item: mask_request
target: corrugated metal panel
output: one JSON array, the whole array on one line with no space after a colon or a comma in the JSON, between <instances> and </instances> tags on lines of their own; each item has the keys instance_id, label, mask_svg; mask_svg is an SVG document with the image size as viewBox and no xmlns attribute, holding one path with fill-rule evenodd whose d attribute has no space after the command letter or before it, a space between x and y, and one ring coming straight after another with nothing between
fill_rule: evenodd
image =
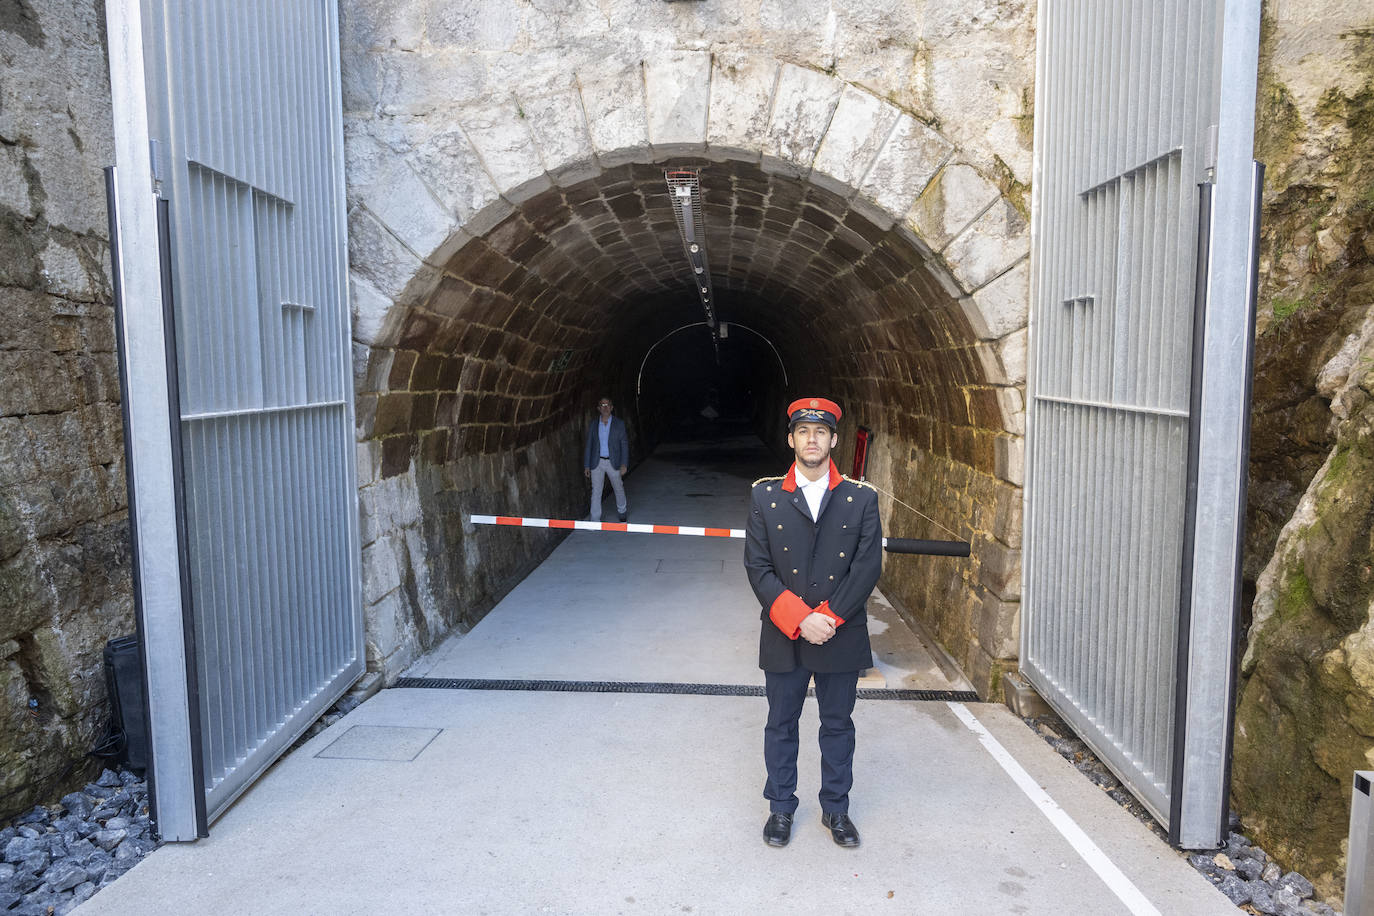
<instances>
[{"instance_id":1,"label":"corrugated metal panel","mask_svg":"<svg viewBox=\"0 0 1374 916\"><path fill-rule=\"evenodd\" d=\"M206 800L213 819L363 672L348 306L347 302L336 9L321 0L193 4L163 0L144 7L161 80L150 130L165 168L164 195L170 200L185 492Z\"/></svg>"},{"instance_id":2,"label":"corrugated metal panel","mask_svg":"<svg viewBox=\"0 0 1374 916\"><path fill-rule=\"evenodd\" d=\"M1200 183L1212 180L1220 101L1221 57L1225 40L1254 40L1240 29L1223 29L1227 0L1136 2L1043 0L1039 13L1032 324L1022 666L1033 683L1160 820L1170 822L1174 774L1181 590L1185 560L1190 427L1198 421L1191 408ZM1232 383L1243 398L1243 378Z\"/></svg>"}]
</instances>

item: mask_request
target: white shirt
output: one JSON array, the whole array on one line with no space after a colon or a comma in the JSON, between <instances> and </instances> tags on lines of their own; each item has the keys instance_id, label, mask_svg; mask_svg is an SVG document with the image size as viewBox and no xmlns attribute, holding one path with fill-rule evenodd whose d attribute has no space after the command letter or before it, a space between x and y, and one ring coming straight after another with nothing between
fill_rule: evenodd
<instances>
[{"instance_id":1,"label":"white shirt","mask_svg":"<svg viewBox=\"0 0 1374 916\"><path fill-rule=\"evenodd\" d=\"M599 422L600 456L609 456L610 452L609 443L609 436L610 418Z\"/></svg>"},{"instance_id":2,"label":"white shirt","mask_svg":"<svg viewBox=\"0 0 1374 916\"><path fill-rule=\"evenodd\" d=\"M829 487L829 474L828 469L817 481L810 481L798 469L794 471L795 479L799 489L805 497L812 516L813 521L817 520L822 500Z\"/></svg>"}]
</instances>

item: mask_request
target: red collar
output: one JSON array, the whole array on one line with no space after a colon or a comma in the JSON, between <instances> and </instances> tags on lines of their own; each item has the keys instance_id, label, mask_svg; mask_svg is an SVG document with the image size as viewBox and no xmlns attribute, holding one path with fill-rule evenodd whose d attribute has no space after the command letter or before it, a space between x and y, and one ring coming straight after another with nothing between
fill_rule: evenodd
<instances>
[{"instance_id":1,"label":"red collar","mask_svg":"<svg viewBox=\"0 0 1374 916\"><path fill-rule=\"evenodd\" d=\"M783 490L789 492L795 491L797 487L796 476L796 466L795 462L785 476L782 486ZM832 491L843 479L832 459L829 463L829 479L827 489Z\"/></svg>"}]
</instances>

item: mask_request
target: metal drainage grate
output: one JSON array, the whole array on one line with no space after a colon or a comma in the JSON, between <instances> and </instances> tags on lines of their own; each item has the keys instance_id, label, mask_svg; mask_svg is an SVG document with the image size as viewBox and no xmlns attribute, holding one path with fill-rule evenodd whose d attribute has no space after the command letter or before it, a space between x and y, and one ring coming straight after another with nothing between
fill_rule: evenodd
<instances>
[{"instance_id":1,"label":"metal drainage grate","mask_svg":"<svg viewBox=\"0 0 1374 916\"><path fill-rule=\"evenodd\" d=\"M398 688L604 693L667 694L724 696L765 696L761 686L681 683L488 679L400 678L391 687ZM857 692L858 699L920 701L979 702L976 693L969 691L859 688Z\"/></svg>"}]
</instances>

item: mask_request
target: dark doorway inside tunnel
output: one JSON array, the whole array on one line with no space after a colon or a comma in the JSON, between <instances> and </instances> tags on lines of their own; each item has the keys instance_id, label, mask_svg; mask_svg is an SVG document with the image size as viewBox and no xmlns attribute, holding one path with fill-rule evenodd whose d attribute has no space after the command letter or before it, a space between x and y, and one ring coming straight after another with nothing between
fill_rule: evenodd
<instances>
[{"instance_id":1,"label":"dark doorway inside tunnel","mask_svg":"<svg viewBox=\"0 0 1374 916\"><path fill-rule=\"evenodd\" d=\"M740 436L751 433L762 437L766 432L762 411L786 390L788 377L779 352L767 338L744 325L726 323L720 327L720 336L714 341L709 326L703 322L683 326L667 333L646 351L636 376L634 406L647 449L652 450L658 443Z\"/></svg>"}]
</instances>

